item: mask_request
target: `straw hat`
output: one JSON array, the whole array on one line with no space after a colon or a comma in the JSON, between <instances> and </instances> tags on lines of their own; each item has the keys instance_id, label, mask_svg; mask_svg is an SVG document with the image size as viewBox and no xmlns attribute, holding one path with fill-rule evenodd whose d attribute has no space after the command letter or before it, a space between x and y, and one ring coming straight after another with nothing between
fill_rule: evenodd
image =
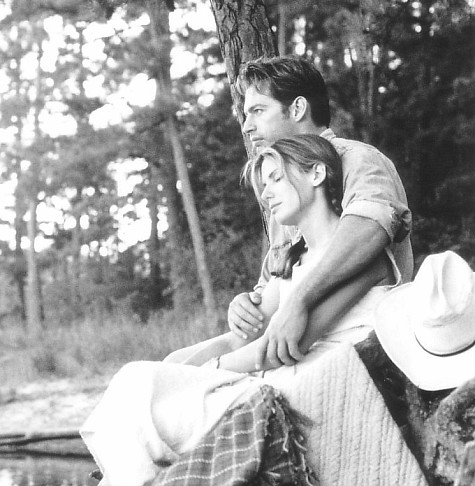
<instances>
[{"instance_id":1,"label":"straw hat","mask_svg":"<svg viewBox=\"0 0 475 486\"><path fill-rule=\"evenodd\" d=\"M475 376L475 275L465 260L450 250L443 253L431 255L424 260L413 282L401 286L387 293L376 308L375 330L381 344L388 356L409 379L419 388L432 391L457 387Z\"/></svg>"}]
</instances>

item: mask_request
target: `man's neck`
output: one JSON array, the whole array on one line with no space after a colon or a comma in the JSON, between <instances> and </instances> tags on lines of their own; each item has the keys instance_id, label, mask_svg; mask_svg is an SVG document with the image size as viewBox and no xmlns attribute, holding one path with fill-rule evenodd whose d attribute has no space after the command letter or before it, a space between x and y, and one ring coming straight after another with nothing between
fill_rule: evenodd
<instances>
[{"instance_id":1,"label":"man's neck","mask_svg":"<svg viewBox=\"0 0 475 486\"><path fill-rule=\"evenodd\" d=\"M306 121L301 121L298 126L298 133L301 134L312 134L319 135L328 128L324 126L316 126L314 122L310 120L304 120Z\"/></svg>"}]
</instances>

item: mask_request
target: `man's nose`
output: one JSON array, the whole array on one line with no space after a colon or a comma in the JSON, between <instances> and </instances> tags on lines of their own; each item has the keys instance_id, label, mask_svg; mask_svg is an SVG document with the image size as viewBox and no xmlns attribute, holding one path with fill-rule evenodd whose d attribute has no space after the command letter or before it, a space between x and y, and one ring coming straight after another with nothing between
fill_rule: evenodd
<instances>
[{"instance_id":1,"label":"man's nose","mask_svg":"<svg viewBox=\"0 0 475 486\"><path fill-rule=\"evenodd\" d=\"M251 116L250 118L249 116L245 118L242 129L245 134L249 134L254 128L254 125L251 120Z\"/></svg>"}]
</instances>

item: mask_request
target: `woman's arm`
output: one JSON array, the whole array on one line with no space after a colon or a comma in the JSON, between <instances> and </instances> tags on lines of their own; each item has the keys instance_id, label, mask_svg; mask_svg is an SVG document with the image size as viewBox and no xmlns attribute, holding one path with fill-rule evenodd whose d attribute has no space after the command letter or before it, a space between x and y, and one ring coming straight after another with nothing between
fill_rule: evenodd
<instances>
[{"instance_id":1,"label":"woman's arm","mask_svg":"<svg viewBox=\"0 0 475 486\"><path fill-rule=\"evenodd\" d=\"M229 331L228 333L220 335L184 348L179 349L171 353L163 359L164 362L185 364L197 366L200 366L216 356L231 352L244 344L239 343L240 338Z\"/></svg>"},{"instance_id":2,"label":"woman's arm","mask_svg":"<svg viewBox=\"0 0 475 486\"><path fill-rule=\"evenodd\" d=\"M279 279L272 278L266 286L262 294L262 299L261 303L258 307L264 318L262 328L245 339L232 332L229 332L195 344L185 348L178 349L167 356L163 361L173 363L177 363L200 366L208 361L212 358L233 352L247 346L252 342L259 338L264 332L270 318L277 309L279 300ZM253 368L244 371L254 371L254 366Z\"/></svg>"},{"instance_id":3,"label":"woman's arm","mask_svg":"<svg viewBox=\"0 0 475 486\"><path fill-rule=\"evenodd\" d=\"M371 265L349 280L335 289L332 293L320 302L311 314L307 328L299 344L300 350L305 354L313 343L330 330L332 325L357 302L361 299L370 287L388 283L388 271L391 272L390 264L385 254L381 254ZM225 354L220 358L220 367L234 372L251 372L256 370L256 354L262 337L259 338L245 346L233 352ZM259 370L267 370L277 368L267 359Z\"/></svg>"}]
</instances>

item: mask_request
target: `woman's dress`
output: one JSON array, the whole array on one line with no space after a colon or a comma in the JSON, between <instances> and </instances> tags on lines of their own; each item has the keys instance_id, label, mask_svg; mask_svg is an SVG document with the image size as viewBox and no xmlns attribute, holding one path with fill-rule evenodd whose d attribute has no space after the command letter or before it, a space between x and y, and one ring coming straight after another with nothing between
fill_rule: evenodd
<instances>
[{"instance_id":1,"label":"woman's dress","mask_svg":"<svg viewBox=\"0 0 475 486\"><path fill-rule=\"evenodd\" d=\"M191 450L219 421L229 408L243 402L264 384L273 385L287 400L299 392L294 389L300 377L317 365L322 355L344 343L354 344L364 339L373 328L373 310L381 298L392 286L378 286L373 288L334 325L331 330L311 347L305 358L295 365L282 367L264 372L245 374L224 370L170 363L142 361L127 364L113 377L102 399L80 430L83 439L104 475L101 486L142 486L155 477L159 469L158 463L165 461L171 462L184 452ZM397 285L401 280L396 266ZM293 400L289 400L298 411L298 404ZM298 267L293 278L298 278Z\"/></svg>"}]
</instances>

